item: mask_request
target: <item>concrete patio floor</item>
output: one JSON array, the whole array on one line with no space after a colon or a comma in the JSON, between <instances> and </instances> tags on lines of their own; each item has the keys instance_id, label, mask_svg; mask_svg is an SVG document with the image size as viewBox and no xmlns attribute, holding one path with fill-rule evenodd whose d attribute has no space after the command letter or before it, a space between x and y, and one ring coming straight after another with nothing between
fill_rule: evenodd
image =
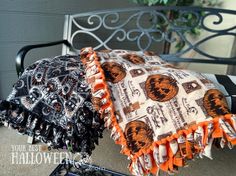
<instances>
[{"instance_id":1,"label":"concrete patio floor","mask_svg":"<svg viewBox=\"0 0 236 176\"><path fill-rule=\"evenodd\" d=\"M11 130L1 126L0 129L0 176L26 176L24 175L33 176L46 176L50 174L54 169L58 165L52 163L50 164L46 163L38 164L12 164L12 161L17 162L12 157L12 153L16 151L12 146L24 145L28 148L33 146L29 146L26 142L28 137L17 134L15 130ZM235 176L236 174L235 166L236 160L236 149L230 150L226 148L221 150L213 149L213 161L207 158L201 159L197 159L194 161L189 162L189 167L180 169L180 172L175 176ZM124 173L129 174L127 167L129 163L125 156L119 153L120 149L120 146L114 144L114 142L110 139L108 131L104 131L104 138L100 140L100 144L96 148L91 157L92 162L97 165L110 169ZM35 144L36 146L44 144L40 143L39 144ZM55 150L49 152L59 152Z\"/></svg>"}]
</instances>

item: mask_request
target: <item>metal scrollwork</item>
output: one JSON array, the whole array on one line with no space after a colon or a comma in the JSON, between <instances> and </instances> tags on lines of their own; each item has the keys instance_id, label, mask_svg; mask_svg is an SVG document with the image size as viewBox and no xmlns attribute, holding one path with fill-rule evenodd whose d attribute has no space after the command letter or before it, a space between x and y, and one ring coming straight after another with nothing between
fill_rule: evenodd
<instances>
[{"instance_id":1,"label":"metal scrollwork","mask_svg":"<svg viewBox=\"0 0 236 176\"><path fill-rule=\"evenodd\" d=\"M191 50L193 50L201 55L214 60L222 61L225 57L214 56L201 49L200 45L220 36L236 36L236 25L225 28L220 28L218 27L224 23L224 14L236 16L236 11L229 10L205 8L191 7L186 8L182 7L161 7L144 7L110 10L90 13L80 14L70 16L69 24L72 26L70 28L72 32L69 37L69 41L73 43L77 37L79 39L81 34L86 35L93 38L98 44L93 48L98 49L115 49L110 47L110 43L117 42L119 47L123 45L124 42L131 42L136 45L137 50L148 50L153 45L163 42L171 43L184 42L185 46L183 49L171 54L167 54L164 58L171 60L175 57L180 57ZM186 34L195 28L197 28L203 31L209 32L209 36L194 42L194 43L190 41ZM214 17L210 25L207 22L210 17ZM94 43L91 40L91 45ZM72 29L76 28L73 32ZM231 57L235 59L236 57Z\"/></svg>"},{"instance_id":2,"label":"metal scrollwork","mask_svg":"<svg viewBox=\"0 0 236 176\"><path fill-rule=\"evenodd\" d=\"M212 16L218 18L211 23L215 25L219 25L223 22L223 18L222 14L221 14L217 12L210 12L208 13L205 15L204 15L202 20L201 23L202 28L208 31L215 32L224 32L232 29L228 28L230 29L217 30L211 27L208 27L207 24L204 23L207 21L207 18ZM236 27L235 25L234 29Z\"/></svg>"},{"instance_id":3,"label":"metal scrollwork","mask_svg":"<svg viewBox=\"0 0 236 176\"><path fill-rule=\"evenodd\" d=\"M172 24L172 26L173 24L172 29L179 30L185 30L183 31L191 30L193 28L197 27L199 24L199 22L201 18L199 11L191 11L183 10L185 11L180 11L178 12L178 16L177 18L173 20ZM191 21L190 20L190 15L191 17ZM190 25L190 21L191 23Z\"/></svg>"},{"instance_id":4,"label":"metal scrollwork","mask_svg":"<svg viewBox=\"0 0 236 176\"><path fill-rule=\"evenodd\" d=\"M95 31L101 27L102 25L102 18L98 15L92 15L88 17L87 22L88 25L93 25L95 22L96 21L100 22L94 27L90 27L92 28L85 27L79 24L78 21L75 20L75 18L72 18L72 21L74 25L76 25L79 30L77 31L86 31L84 32L89 31L89 32L91 31Z\"/></svg>"}]
</instances>

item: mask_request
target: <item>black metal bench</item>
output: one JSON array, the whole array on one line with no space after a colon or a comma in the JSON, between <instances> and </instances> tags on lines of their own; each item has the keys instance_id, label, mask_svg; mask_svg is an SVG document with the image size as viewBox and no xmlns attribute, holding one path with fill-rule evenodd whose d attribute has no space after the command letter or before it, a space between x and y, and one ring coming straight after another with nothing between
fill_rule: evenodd
<instances>
[{"instance_id":1,"label":"black metal bench","mask_svg":"<svg viewBox=\"0 0 236 176\"><path fill-rule=\"evenodd\" d=\"M236 64L236 56L229 57L213 55L204 50L199 46L217 37L228 36L236 37L236 25L222 29L217 28L224 22L224 15L232 15L236 19L236 11L219 9L192 7L170 7L158 6L156 7L144 7L106 10L102 11L91 12L65 16L64 34L62 39L55 42L25 46L17 53L16 62L16 68L18 76L21 75L24 70L24 58L28 51L35 48L47 47L60 44L63 44L62 54L79 54L81 48L88 46L92 46L95 50L106 49L113 49L146 50L150 50L158 53L165 60L173 62L209 63L222 64ZM193 42L194 41L189 40L189 32L197 28L209 33L208 36ZM170 47L178 43L186 45L181 49L173 52ZM186 52L194 51L202 57L195 58L187 57ZM210 26L207 20L211 17L215 18L211 22L214 27ZM224 43L219 43L217 47L230 47L224 45ZM57 173L62 165L52 173ZM189 23L189 17L193 20Z\"/></svg>"},{"instance_id":2,"label":"black metal bench","mask_svg":"<svg viewBox=\"0 0 236 176\"><path fill-rule=\"evenodd\" d=\"M201 45L217 37L228 36L236 36L236 26L235 24L230 27L222 29L218 27L224 23L224 15L231 15L236 19L236 11L231 10L193 7L179 7L175 6L171 7L163 6L158 6L156 7L144 7L108 10L91 12L65 16L64 34L63 39L56 42L26 46L24 47L18 52L16 60L16 68L18 76L24 69L24 56L30 49L51 46L59 44L64 44L62 50L62 54L79 53L80 49L86 46L91 46L98 50L101 49L116 49L147 50L151 50L160 54L166 61L183 62L214 63L221 64L235 64L236 55L230 58L223 56L213 55L201 49L200 45ZM192 42L187 36L187 34L197 28L209 33L208 37ZM176 42L184 43L186 47L176 52L170 52L170 46L176 44ZM201 58L189 58L184 55L192 50L201 55ZM211 26L206 22L210 17L214 17L211 22L213 26ZM224 45L224 43L219 43L218 47L230 47ZM189 16L191 16L192 22L189 24Z\"/></svg>"}]
</instances>

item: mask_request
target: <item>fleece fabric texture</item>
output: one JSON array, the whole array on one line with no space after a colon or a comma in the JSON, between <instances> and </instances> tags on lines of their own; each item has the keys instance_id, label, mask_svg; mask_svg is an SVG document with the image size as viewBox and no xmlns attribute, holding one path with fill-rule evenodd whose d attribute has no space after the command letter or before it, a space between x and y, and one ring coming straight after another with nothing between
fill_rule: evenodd
<instances>
[{"instance_id":1,"label":"fleece fabric texture","mask_svg":"<svg viewBox=\"0 0 236 176\"><path fill-rule=\"evenodd\" d=\"M86 68L86 78L92 92L92 99L95 109L99 111L104 121L107 128L111 129L111 136L117 144L122 146L121 152L129 156L131 161L130 168L131 173L135 175L143 175L150 172L157 173L159 169L172 173L175 172L176 168L185 165L186 159L191 159L197 155L211 157L210 149L214 138L220 138L226 143L231 146L235 144L236 140L235 125L235 116L231 114L224 96L222 92L209 80L201 74L188 70L183 70L175 68L170 64L165 62L157 56L149 52L139 52L123 50L109 50L101 52L96 52L91 48L84 48L81 53L81 58Z\"/></svg>"}]
</instances>

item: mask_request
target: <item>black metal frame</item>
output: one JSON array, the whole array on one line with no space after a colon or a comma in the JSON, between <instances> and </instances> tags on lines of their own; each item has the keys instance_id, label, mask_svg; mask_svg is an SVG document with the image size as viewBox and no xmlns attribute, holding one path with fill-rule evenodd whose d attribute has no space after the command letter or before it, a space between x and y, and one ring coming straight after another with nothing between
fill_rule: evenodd
<instances>
[{"instance_id":1,"label":"black metal frame","mask_svg":"<svg viewBox=\"0 0 236 176\"><path fill-rule=\"evenodd\" d=\"M201 50L199 46L207 41L220 36L236 36L235 29L236 29L236 25L222 29L217 29L224 21L224 14L236 16L236 11L213 8L190 7L170 6L157 6L153 7L140 7L134 8L116 9L100 11L84 13L73 15L70 16L69 21L70 28L67 37L73 46L75 38L82 34L92 38L100 44L94 46L95 49L100 49L104 48L109 49L115 49L109 47L109 43L112 39L118 42L130 41L136 43L138 50L148 50L151 46L165 41L169 43L173 43L178 39L185 42L188 47L175 53L165 54L165 59L169 60L173 60L173 56L179 58L178 61L185 62L190 60L186 60L181 56L192 49L201 55L213 60L208 62L223 63L227 64L225 61L226 57L215 56ZM195 43L190 42L184 33L184 32L188 32L197 27L212 34ZM149 16L151 20L151 25L147 26L142 26L143 18L145 16ZM156 27L156 24L164 23L168 25L168 28L163 30ZM96 33L99 29L103 29L107 35L103 38ZM217 18L212 21L213 27L205 23L211 16ZM145 46L141 46L141 40L145 35L148 40ZM178 12L178 18L165 14L169 14L172 12ZM190 15L194 17L193 23L189 24L188 15ZM131 29L126 26L133 22L135 26ZM169 34L176 33L177 38ZM128 17L122 17L123 14L128 14ZM72 31L72 27L74 27L75 31ZM199 60L199 62L204 62L204 60ZM232 59L236 59L235 55ZM233 64L230 61L228 64ZM90 24L87 26L84 24ZM154 34L159 34L158 36Z\"/></svg>"},{"instance_id":2,"label":"black metal frame","mask_svg":"<svg viewBox=\"0 0 236 176\"><path fill-rule=\"evenodd\" d=\"M217 20L212 21L212 25L218 26L222 24L224 20L223 16L224 14L233 15L236 17L236 11L230 10L211 8L190 7L168 6L157 6L155 7L144 7L130 8L106 10L70 15L67 22L66 34L64 34L64 40L49 43L25 46L18 53L16 59L16 66L17 74L20 75L24 69L24 59L27 52L32 49L51 46L60 44L64 44L71 50L79 52L80 48L76 48L74 42L75 37L79 37L78 34L81 34L92 37L97 41L100 41L98 45L94 46L95 49L102 49L100 48L112 49L108 45L111 40L115 40L119 42L129 41L135 43L140 50L148 50L151 46L165 41L165 54L161 54L162 58L168 61L179 62L211 63L222 64L236 64L236 56L229 58L210 55L210 54L203 51L199 48L200 45L216 37L223 36L236 36L236 25L223 29L212 28L206 25L205 22L210 16L214 16ZM183 33L196 27L200 27L201 29L211 33L211 35L204 38L196 43L191 43ZM182 50L175 53L167 53L169 45L177 40L175 36L173 39L172 33L176 34L179 40L186 42L187 47ZM191 50L193 50L205 58L185 58L181 56ZM143 16L149 16L153 19L151 25L147 27L143 27L141 24ZM109 32L108 36L102 39L96 33L99 28ZM169 25L169 28L162 31L155 26L161 21ZM178 18L172 18L167 15L164 15L164 12L179 12ZM147 45L143 48L140 43L143 36L147 37L148 41ZM188 19L188 15L194 16L194 20L191 26L187 25ZM132 22L136 24L132 29L128 29L127 25ZM121 15L125 13L129 13L129 16L121 20ZM85 22L90 26L83 26ZM83 24L79 23L83 18ZM74 32L71 28L75 28ZM222 43L223 47L227 47ZM160 34L157 36L153 34ZM91 41L92 46L93 41Z\"/></svg>"},{"instance_id":3,"label":"black metal frame","mask_svg":"<svg viewBox=\"0 0 236 176\"><path fill-rule=\"evenodd\" d=\"M104 174L108 174L110 176L129 176L125 174L124 174L104 168L101 167L93 164L82 163L78 163L78 162L66 159L63 159L61 163L57 166L49 176L58 176L63 174L61 173L66 174L63 176L77 176L82 174L84 175L93 174L94 176L93 172L98 172L97 176L108 176ZM73 167L73 171L72 169Z\"/></svg>"},{"instance_id":4,"label":"black metal frame","mask_svg":"<svg viewBox=\"0 0 236 176\"><path fill-rule=\"evenodd\" d=\"M25 57L28 52L29 51L36 48L41 48L46 47L53 46L61 44L65 44L66 46L71 47L71 44L66 40L60 40L62 41L58 41L47 43L41 44L29 45L25 46L18 51L16 58L16 71L18 76L19 76L23 73L24 69L24 61Z\"/></svg>"}]
</instances>

